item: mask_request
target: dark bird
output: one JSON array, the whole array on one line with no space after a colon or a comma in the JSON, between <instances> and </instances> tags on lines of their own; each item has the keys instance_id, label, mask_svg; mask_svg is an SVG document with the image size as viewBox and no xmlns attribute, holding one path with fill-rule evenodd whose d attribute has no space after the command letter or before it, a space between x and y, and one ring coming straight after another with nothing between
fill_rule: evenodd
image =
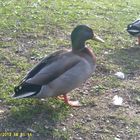
<instances>
[{"instance_id":1,"label":"dark bird","mask_svg":"<svg viewBox=\"0 0 140 140\"><path fill-rule=\"evenodd\" d=\"M138 38L138 45L140 45L140 19L137 20L133 22L127 26L127 32L131 35Z\"/></svg>"},{"instance_id":2,"label":"dark bird","mask_svg":"<svg viewBox=\"0 0 140 140\"><path fill-rule=\"evenodd\" d=\"M91 49L90 49L85 46L85 42L90 39L96 40L101 42L105 42L103 40L96 35L94 33L92 29L85 25L79 25L72 31L71 36L72 49L70 50L63 50L55 52L46 57L40 62L32 69L31 70L19 84L19 85L14 88L14 93L13 97L17 99L18 98L22 98L33 97L38 98L53 97L62 95L61 96L65 102L66 103L72 106L79 106L80 104L76 101L72 101L68 99L66 94L79 86L89 78L95 70L96 66L96 58L94 54Z\"/></svg>"}]
</instances>

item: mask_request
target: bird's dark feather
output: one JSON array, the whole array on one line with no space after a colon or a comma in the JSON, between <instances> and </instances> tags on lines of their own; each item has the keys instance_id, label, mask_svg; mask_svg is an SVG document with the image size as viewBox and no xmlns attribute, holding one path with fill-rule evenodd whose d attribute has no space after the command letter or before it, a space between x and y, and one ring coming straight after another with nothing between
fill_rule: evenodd
<instances>
[{"instance_id":1,"label":"bird's dark feather","mask_svg":"<svg viewBox=\"0 0 140 140\"><path fill-rule=\"evenodd\" d=\"M15 93L13 97L16 97L21 95L25 93L31 92L35 92L36 95L41 89L41 86L40 85L30 84L25 82L21 84L14 88L14 91ZM30 95L30 97L31 97L31 96Z\"/></svg>"},{"instance_id":2,"label":"bird's dark feather","mask_svg":"<svg viewBox=\"0 0 140 140\"><path fill-rule=\"evenodd\" d=\"M34 68L30 70L26 77L25 77L23 81L27 80L28 79L33 77L34 76L42 69L46 66L52 63L58 59L62 54L66 52L65 50L61 50L59 51L58 51L48 56L43 59L41 59L43 60L39 62Z\"/></svg>"}]
</instances>

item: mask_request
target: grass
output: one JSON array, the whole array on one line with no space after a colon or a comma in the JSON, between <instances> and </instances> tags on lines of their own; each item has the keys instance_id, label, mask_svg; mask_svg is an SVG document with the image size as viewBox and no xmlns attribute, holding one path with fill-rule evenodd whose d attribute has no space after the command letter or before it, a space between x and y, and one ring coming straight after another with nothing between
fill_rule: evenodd
<instances>
[{"instance_id":1,"label":"grass","mask_svg":"<svg viewBox=\"0 0 140 140\"><path fill-rule=\"evenodd\" d=\"M140 121L139 114L135 114L134 112L138 112L140 90L139 86L140 78L140 60L139 58L140 50L139 46L134 46L134 39L130 37L126 31L126 26L139 17L139 10L140 4L138 0L105 0L78 0L65 1L59 0L31 0L6 0L4 1L0 0L0 14L1 18L0 27L0 95L0 109L5 111L0 116L0 120L2 124L0 131L16 131L18 129L26 132L28 127L34 129L36 132L31 139L42 139L45 137L49 139L64 139L64 140L77 137L81 137L87 139L106 139L110 140L115 139L116 135L123 139L137 139L140 134L139 130L140 126ZM10 97L13 92L14 87L24 76L30 68L46 55L60 49L69 48L70 44L70 33L74 27L79 24L86 24L93 28L105 41L105 44L100 44L96 42L88 41L88 45L93 46L93 49L97 57L97 67L95 75L80 89L73 91L71 95L75 98L79 98L85 106L79 109L71 109L65 105L60 101L54 99L50 99L43 101L32 99L14 100ZM123 97L126 101L128 108L122 108L118 110L110 107L110 101L115 93ZM92 117L93 121L85 125L81 124L80 120L84 119L84 115L89 113ZM114 75L116 71L121 71L125 73L127 77L123 80L116 79ZM115 118L111 119L105 116L111 115L116 116L122 112L121 117L126 119L121 122ZM119 124L125 123L128 129L129 130L125 130L125 126L113 126L113 121L115 121ZM63 126L61 123L67 123L63 125L67 125L66 130L63 131ZM108 120L109 124L105 123L102 118ZM137 122L136 128L132 123ZM100 131L94 131L97 127ZM103 131L108 132L109 133L99 133ZM94 122L94 127L90 124ZM120 132L124 130L124 135ZM75 116L71 116L71 114L75 114ZM99 125L105 125L102 127ZM105 127L109 125L109 128Z\"/></svg>"}]
</instances>

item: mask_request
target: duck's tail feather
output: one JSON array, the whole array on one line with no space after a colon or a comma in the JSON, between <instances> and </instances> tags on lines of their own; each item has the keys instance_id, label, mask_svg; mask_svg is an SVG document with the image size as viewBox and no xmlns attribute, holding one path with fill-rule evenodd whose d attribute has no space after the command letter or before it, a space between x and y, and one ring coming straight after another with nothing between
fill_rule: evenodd
<instances>
[{"instance_id":1,"label":"duck's tail feather","mask_svg":"<svg viewBox=\"0 0 140 140\"><path fill-rule=\"evenodd\" d=\"M12 95L12 96L14 99L25 98L31 97L36 93L34 92L27 92L29 93L25 93L22 95L16 96L16 94Z\"/></svg>"},{"instance_id":2,"label":"duck's tail feather","mask_svg":"<svg viewBox=\"0 0 140 140\"><path fill-rule=\"evenodd\" d=\"M36 94L40 92L41 88L41 85L37 85L28 83L23 83L18 86L14 88L14 92L15 92L13 96L12 94L12 97L17 99L18 98L26 98L35 96Z\"/></svg>"}]
</instances>

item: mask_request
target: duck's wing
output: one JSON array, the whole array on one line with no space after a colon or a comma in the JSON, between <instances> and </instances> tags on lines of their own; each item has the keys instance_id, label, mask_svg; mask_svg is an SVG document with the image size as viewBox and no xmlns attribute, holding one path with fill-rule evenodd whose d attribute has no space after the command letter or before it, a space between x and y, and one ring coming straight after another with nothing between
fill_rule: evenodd
<instances>
[{"instance_id":1,"label":"duck's wing","mask_svg":"<svg viewBox=\"0 0 140 140\"><path fill-rule=\"evenodd\" d=\"M34 77L36 74L40 72L43 68L48 66L62 57L63 54L67 53L67 50L61 50L56 52L52 54L51 54L40 61L36 66L31 69L23 79L21 82L22 84L22 82Z\"/></svg>"},{"instance_id":2,"label":"duck's wing","mask_svg":"<svg viewBox=\"0 0 140 140\"><path fill-rule=\"evenodd\" d=\"M68 70L70 69L78 63L80 62L80 60L79 56L73 54L73 53L63 50L64 51L60 51L56 52L45 58L32 69L27 75L14 90L15 90L14 98L15 97L20 98L32 96L35 94L37 94L40 90L42 86L42 85L46 85L50 82L57 78Z\"/></svg>"}]
</instances>

